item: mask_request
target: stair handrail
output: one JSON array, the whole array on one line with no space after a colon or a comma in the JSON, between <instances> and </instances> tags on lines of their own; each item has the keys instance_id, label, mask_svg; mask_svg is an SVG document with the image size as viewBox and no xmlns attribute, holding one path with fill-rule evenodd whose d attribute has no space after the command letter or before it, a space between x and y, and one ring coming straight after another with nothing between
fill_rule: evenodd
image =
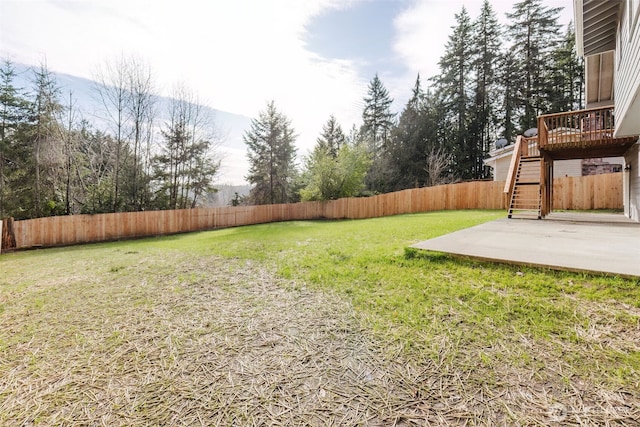
<instances>
[{"instance_id":1,"label":"stair handrail","mask_svg":"<svg viewBox=\"0 0 640 427\"><path fill-rule=\"evenodd\" d=\"M517 167L520 159L522 155L522 150L525 144L522 142L524 139L522 135L517 135L516 141L511 159L509 168L507 174L507 178L505 184L504 191L507 195L507 200L510 200L511 196L515 183L517 171Z\"/></svg>"}]
</instances>

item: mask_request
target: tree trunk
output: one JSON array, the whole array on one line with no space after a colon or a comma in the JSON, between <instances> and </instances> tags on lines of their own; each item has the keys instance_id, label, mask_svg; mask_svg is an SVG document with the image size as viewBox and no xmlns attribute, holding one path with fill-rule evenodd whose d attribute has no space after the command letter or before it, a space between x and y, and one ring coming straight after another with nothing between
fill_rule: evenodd
<instances>
[{"instance_id":1,"label":"tree trunk","mask_svg":"<svg viewBox=\"0 0 640 427\"><path fill-rule=\"evenodd\" d=\"M16 248L16 243L13 225L14 221L12 217L10 217L0 221L0 229L1 238L0 249L4 250Z\"/></svg>"}]
</instances>

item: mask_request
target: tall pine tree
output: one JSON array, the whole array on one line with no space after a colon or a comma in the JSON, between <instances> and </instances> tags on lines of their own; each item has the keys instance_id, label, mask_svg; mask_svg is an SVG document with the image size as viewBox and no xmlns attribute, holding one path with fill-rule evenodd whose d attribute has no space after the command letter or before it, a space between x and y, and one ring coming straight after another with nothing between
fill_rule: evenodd
<instances>
[{"instance_id":1,"label":"tall pine tree","mask_svg":"<svg viewBox=\"0 0 640 427\"><path fill-rule=\"evenodd\" d=\"M27 139L32 118L31 111L31 104L22 90L14 85L17 73L11 61L5 59L0 69L0 220L8 216L19 218L25 217L26 210L33 204L25 189L30 184L26 181L31 178L28 173L31 157L30 148Z\"/></svg>"},{"instance_id":2,"label":"tall pine tree","mask_svg":"<svg viewBox=\"0 0 640 427\"><path fill-rule=\"evenodd\" d=\"M432 134L437 125L429 121L427 111L426 96L421 86L420 76L418 75L412 91L412 95L400 115L397 125L393 129L389 154L391 170L391 186L393 190L397 190L421 186L425 184L426 174L424 168L427 148L432 139Z\"/></svg>"},{"instance_id":3,"label":"tall pine tree","mask_svg":"<svg viewBox=\"0 0 640 427\"><path fill-rule=\"evenodd\" d=\"M363 122L360 131L360 138L367 145L372 161L366 179L366 186L372 193L382 193L390 190L389 183L390 166L388 154L389 150L390 134L394 124L395 115L391 111L391 105L393 101L384 85L376 73L369 85L367 95L364 99L365 105L362 116Z\"/></svg>"},{"instance_id":4,"label":"tall pine tree","mask_svg":"<svg viewBox=\"0 0 640 427\"><path fill-rule=\"evenodd\" d=\"M390 108L393 101L384 85L376 74L369 84L367 96L364 99L365 105L362 116L363 122L360 133L367 143L374 159L382 156L384 151L387 147L390 131L394 124L394 120L395 114L392 113Z\"/></svg>"},{"instance_id":5,"label":"tall pine tree","mask_svg":"<svg viewBox=\"0 0 640 427\"><path fill-rule=\"evenodd\" d=\"M449 146L447 150L452 154L454 173L458 178L466 179L473 178L473 173L476 154L468 127L470 120L470 87L472 76L473 45L471 38L472 28L469 15L464 5L459 13L455 15L456 23L446 45L445 53L439 62L440 70L440 75L435 78L435 85L438 95L447 113L445 127L447 134L446 140Z\"/></svg>"},{"instance_id":6,"label":"tall pine tree","mask_svg":"<svg viewBox=\"0 0 640 427\"><path fill-rule=\"evenodd\" d=\"M550 105L548 113L566 111L572 111L584 108L584 60L577 55L575 43L575 29L570 22L563 39L554 51L552 55L553 59L551 73L551 79L549 89L547 95Z\"/></svg>"},{"instance_id":7,"label":"tall pine tree","mask_svg":"<svg viewBox=\"0 0 640 427\"><path fill-rule=\"evenodd\" d=\"M31 138L33 159L32 168L33 215L37 217L64 213L64 202L59 189L58 172L62 169L63 161L63 144L60 138L60 125L57 120L62 109L59 99L60 91L54 76L44 62L39 67L33 71L33 89L34 93L33 108L33 115L34 125Z\"/></svg>"},{"instance_id":8,"label":"tall pine tree","mask_svg":"<svg viewBox=\"0 0 640 427\"><path fill-rule=\"evenodd\" d=\"M258 119L252 119L250 130L245 132L243 139L247 146L250 165L249 173L246 177L247 181L253 185L249 197L252 204L268 204L287 203L295 198L292 185L292 181L295 175L295 159L296 155L294 131L288 118L276 109L275 102L269 102L265 111L260 112Z\"/></svg>"},{"instance_id":9,"label":"tall pine tree","mask_svg":"<svg viewBox=\"0 0 640 427\"><path fill-rule=\"evenodd\" d=\"M545 7L540 0L523 0L513 5L513 12L506 15L509 20L508 33L511 39L511 48L514 54L515 73L511 77L518 84L515 88L515 100L522 113L518 121L520 132L536 125L538 115L549 112L550 104L547 95L552 82L550 77L553 58L553 52L558 43L560 26L558 23L560 8Z\"/></svg>"},{"instance_id":10,"label":"tall pine tree","mask_svg":"<svg viewBox=\"0 0 640 427\"><path fill-rule=\"evenodd\" d=\"M515 54L510 50L506 50L502 55L499 61L500 65L498 73L499 89L498 95L500 99L500 107L498 115L499 126L501 130L501 136L509 141L513 141L515 137L518 126L517 122L521 114L521 103L518 102L517 92L520 88L520 79L517 78L518 67L516 63Z\"/></svg>"},{"instance_id":11,"label":"tall pine tree","mask_svg":"<svg viewBox=\"0 0 640 427\"><path fill-rule=\"evenodd\" d=\"M483 159L490 150L492 142L496 140L497 113L499 106L499 99L497 95L498 84L497 67L501 52L501 28L495 13L488 0L485 0L479 16L474 23L472 30L474 49L474 60L472 65L474 72L474 90L469 131L471 140L469 146L472 158L471 173L472 178L479 179L488 177L490 171L483 165Z\"/></svg>"},{"instance_id":12,"label":"tall pine tree","mask_svg":"<svg viewBox=\"0 0 640 427\"><path fill-rule=\"evenodd\" d=\"M341 147L346 141L346 137L340 125L336 120L335 116L331 115L327 122L323 126L322 132L319 138L318 138L315 150L328 152L334 159L336 157Z\"/></svg>"}]
</instances>

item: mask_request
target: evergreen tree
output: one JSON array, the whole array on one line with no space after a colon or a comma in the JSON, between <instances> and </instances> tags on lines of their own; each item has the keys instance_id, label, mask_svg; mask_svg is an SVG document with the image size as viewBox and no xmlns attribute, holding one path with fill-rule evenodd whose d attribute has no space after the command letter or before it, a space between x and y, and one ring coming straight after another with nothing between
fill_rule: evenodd
<instances>
[{"instance_id":1,"label":"evergreen tree","mask_svg":"<svg viewBox=\"0 0 640 427\"><path fill-rule=\"evenodd\" d=\"M57 120L62 108L59 98L60 90L54 76L44 63L33 71L34 98L33 103L33 126L31 142L32 146L32 166L33 216L38 217L64 213L64 205L60 190L60 172L64 163L63 144L60 140L60 125Z\"/></svg>"},{"instance_id":2,"label":"evergreen tree","mask_svg":"<svg viewBox=\"0 0 640 427\"><path fill-rule=\"evenodd\" d=\"M215 153L212 152L215 135L215 130L211 118L207 116L203 107L191 91L179 84L174 90L170 105L170 120L162 131L165 143L162 149L162 153L154 158L155 176L158 187L155 204L159 207L166 209L183 209L196 207L199 198L208 192L215 191L213 180L219 169L220 162L215 159Z\"/></svg>"},{"instance_id":3,"label":"evergreen tree","mask_svg":"<svg viewBox=\"0 0 640 427\"><path fill-rule=\"evenodd\" d=\"M470 18L464 5L459 13L455 15L456 23L446 45L446 51L439 63L440 69L440 74L435 80L435 87L447 114L445 129L449 130L446 140L450 146L446 151L452 154L455 175L464 179L474 178L473 174L476 153L468 129L470 118L470 86L472 74L472 60L473 46L471 42L471 36L472 28Z\"/></svg>"},{"instance_id":4,"label":"evergreen tree","mask_svg":"<svg viewBox=\"0 0 640 427\"><path fill-rule=\"evenodd\" d=\"M346 141L346 137L341 127L334 116L332 114L327 122L323 126L322 132L317 141L316 149L322 151L327 151L331 156L335 158L340 148Z\"/></svg>"},{"instance_id":5,"label":"evergreen tree","mask_svg":"<svg viewBox=\"0 0 640 427\"><path fill-rule=\"evenodd\" d=\"M559 28L558 19L561 8L549 8L544 6L541 0L522 0L514 5L513 12L507 14L509 21L508 32L511 38L512 47L516 69L515 80L518 84L516 92L516 102L522 110L522 114L519 118L518 123L521 130L537 126L537 116L550 111L550 104L547 97L551 83L550 72L552 65L552 54L558 42L559 36Z\"/></svg>"},{"instance_id":6,"label":"evergreen tree","mask_svg":"<svg viewBox=\"0 0 640 427\"><path fill-rule=\"evenodd\" d=\"M517 78L518 67L516 63L515 54L510 50L506 50L500 59L500 70L498 73L498 79L500 86L499 94L501 101L500 113L498 115L499 125L502 130L501 136L509 141L513 141L516 135L517 123L522 111L517 94L520 88L520 79Z\"/></svg>"},{"instance_id":7,"label":"evergreen tree","mask_svg":"<svg viewBox=\"0 0 640 427\"><path fill-rule=\"evenodd\" d=\"M28 131L32 116L30 112L31 104L20 88L14 87L14 80L18 77L14 67L10 60L4 60L0 69L0 220L8 216L19 218L25 217L23 212L31 205L31 201L24 190L27 184L25 181L30 178L27 174L28 167L31 163L31 155L27 141Z\"/></svg>"},{"instance_id":8,"label":"evergreen tree","mask_svg":"<svg viewBox=\"0 0 640 427\"><path fill-rule=\"evenodd\" d=\"M488 0L484 0L480 15L474 23L472 29L474 48L474 60L472 66L474 70L474 88L473 105L469 127L470 141L469 145L472 158L472 166L471 176L475 179L488 178L489 170L483 165L483 159L490 150L491 144L496 138L498 99L496 95L498 86L497 67L501 46L501 29L494 11Z\"/></svg>"},{"instance_id":9,"label":"evergreen tree","mask_svg":"<svg viewBox=\"0 0 640 427\"><path fill-rule=\"evenodd\" d=\"M571 22L563 39L552 54L553 58L549 91L546 95L549 100L549 108L548 113L579 110L584 108L584 68L583 59L577 55L575 43L575 30Z\"/></svg>"},{"instance_id":10,"label":"evergreen tree","mask_svg":"<svg viewBox=\"0 0 640 427\"><path fill-rule=\"evenodd\" d=\"M360 132L362 136L367 142L373 157L375 159L383 155L383 151L387 148L387 142L389 137L390 131L394 124L394 115L390 109L393 100L376 73L369 85L367 95L364 99L365 105L362 116L363 124Z\"/></svg>"},{"instance_id":11,"label":"evergreen tree","mask_svg":"<svg viewBox=\"0 0 640 427\"><path fill-rule=\"evenodd\" d=\"M424 162L426 158L426 150L433 138L433 133L436 124L429 120L428 107L425 94L422 89L419 75L418 74L411 97L400 115L397 126L393 128L389 155L392 169L391 180L392 189L397 190L421 186L425 184L426 175L424 169Z\"/></svg>"},{"instance_id":12,"label":"evergreen tree","mask_svg":"<svg viewBox=\"0 0 640 427\"><path fill-rule=\"evenodd\" d=\"M243 139L247 145L250 168L246 178L248 182L254 185L249 196L252 204L266 204L287 203L295 197L292 186L296 171L294 162L296 154L294 131L288 118L276 109L275 103L272 101L268 103L265 111L260 112L258 119L252 119L250 130L245 132Z\"/></svg>"},{"instance_id":13,"label":"evergreen tree","mask_svg":"<svg viewBox=\"0 0 640 427\"><path fill-rule=\"evenodd\" d=\"M369 85L367 95L364 99L365 105L362 116L363 123L360 129L359 136L366 144L372 159L372 163L366 178L366 185L369 190L375 193L380 193L389 191L391 167L388 155L391 130L394 125L395 114L390 111L393 100L376 73Z\"/></svg>"}]
</instances>

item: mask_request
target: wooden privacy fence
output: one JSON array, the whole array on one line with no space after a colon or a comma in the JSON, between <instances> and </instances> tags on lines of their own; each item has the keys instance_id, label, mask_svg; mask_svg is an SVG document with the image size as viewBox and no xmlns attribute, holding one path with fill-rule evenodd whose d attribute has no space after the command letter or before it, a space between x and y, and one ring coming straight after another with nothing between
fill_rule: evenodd
<instances>
[{"instance_id":1,"label":"wooden privacy fence","mask_svg":"<svg viewBox=\"0 0 640 427\"><path fill-rule=\"evenodd\" d=\"M553 185L553 209L582 210L605 209L623 209L623 172L575 177L571 177L555 178Z\"/></svg>"},{"instance_id":2,"label":"wooden privacy fence","mask_svg":"<svg viewBox=\"0 0 640 427\"><path fill-rule=\"evenodd\" d=\"M325 202L309 202L289 204L137 212L49 217L17 221L4 220L2 249L16 249L67 245L179 233L289 220L334 219L360 219L440 210L483 209L506 209L506 198L503 192L504 182L488 181L479 181L413 189L364 198L348 198ZM622 208L622 173L589 177L559 178L554 183L554 206L558 209L577 209Z\"/></svg>"}]
</instances>

